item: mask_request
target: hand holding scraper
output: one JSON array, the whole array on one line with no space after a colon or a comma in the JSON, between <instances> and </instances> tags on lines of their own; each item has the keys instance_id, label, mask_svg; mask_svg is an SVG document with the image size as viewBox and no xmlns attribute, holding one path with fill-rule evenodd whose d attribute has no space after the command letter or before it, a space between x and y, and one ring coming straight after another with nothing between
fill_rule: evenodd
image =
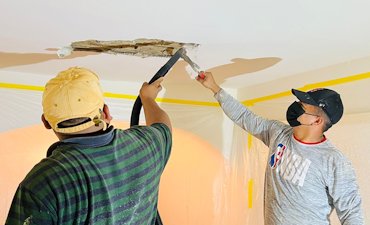
<instances>
[{"instance_id":1,"label":"hand holding scraper","mask_svg":"<svg viewBox=\"0 0 370 225\"><path fill-rule=\"evenodd\" d=\"M202 79L206 78L205 77L204 71L201 70L200 67L187 56L185 49L184 50L182 53L181 58L185 61L187 62L194 72L196 72L197 76Z\"/></svg>"}]
</instances>

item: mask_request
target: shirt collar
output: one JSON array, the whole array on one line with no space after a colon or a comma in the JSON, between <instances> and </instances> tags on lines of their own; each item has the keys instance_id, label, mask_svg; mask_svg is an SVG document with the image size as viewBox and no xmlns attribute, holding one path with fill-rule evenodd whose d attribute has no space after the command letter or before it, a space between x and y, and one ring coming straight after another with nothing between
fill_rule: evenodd
<instances>
[{"instance_id":1,"label":"shirt collar","mask_svg":"<svg viewBox=\"0 0 370 225\"><path fill-rule=\"evenodd\" d=\"M91 136L77 137L65 139L61 141L59 141L55 143L50 146L47 152L47 157L49 157L56 148L61 145L66 144L72 144L80 145L88 147L97 147L105 145L109 143L113 140L114 134L114 128L115 127L111 126L102 134L100 134L95 136Z\"/></svg>"},{"instance_id":2,"label":"shirt collar","mask_svg":"<svg viewBox=\"0 0 370 225\"><path fill-rule=\"evenodd\" d=\"M113 132L113 126L111 126L102 134L101 134L94 136L89 136L77 137L65 139L60 142L65 143L69 143L87 146L88 147L97 147L105 145L112 141L114 135Z\"/></svg>"}]
</instances>

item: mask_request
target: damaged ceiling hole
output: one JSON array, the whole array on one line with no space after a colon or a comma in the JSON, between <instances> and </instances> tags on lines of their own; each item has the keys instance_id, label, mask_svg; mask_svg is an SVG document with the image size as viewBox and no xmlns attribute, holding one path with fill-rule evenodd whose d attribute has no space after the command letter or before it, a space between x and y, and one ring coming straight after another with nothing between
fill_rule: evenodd
<instances>
[{"instance_id":1,"label":"damaged ceiling hole","mask_svg":"<svg viewBox=\"0 0 370 225\"><path fill-rule=\"evenodd\" d=\"M132 55L142 57L168 57L172 56L181 48L191 49L195 48L199 46L199 44L193 43L185 43L172 41L168 41L157 39L148 39L142 38L130 41L124 40L103 41L95 40L89 40L72 42L70 46L65 48L64 50L75 51L87 51L100 52L112 54L121 54ZM60 57L68 56L68 53L60 51Z\"/></svg>"}]
</instances>

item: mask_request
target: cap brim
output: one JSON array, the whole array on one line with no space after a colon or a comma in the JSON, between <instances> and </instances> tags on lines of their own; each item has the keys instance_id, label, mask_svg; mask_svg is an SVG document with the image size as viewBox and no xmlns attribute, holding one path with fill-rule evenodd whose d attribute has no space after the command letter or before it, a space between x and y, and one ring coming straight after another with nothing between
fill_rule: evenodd
<instances>
[{"instance_id":1,"label":"cap brim","mask_svg":"<svg viewBox=\"0 0 370 225\"><path fill-rule=\"evenodd\" d=\"M306 103L312 105L318 106L318 103L313 100L308 93L301 91L300 91L296 89L292 89L292 92L301 102Z\"/></svg>"}]
</instances>

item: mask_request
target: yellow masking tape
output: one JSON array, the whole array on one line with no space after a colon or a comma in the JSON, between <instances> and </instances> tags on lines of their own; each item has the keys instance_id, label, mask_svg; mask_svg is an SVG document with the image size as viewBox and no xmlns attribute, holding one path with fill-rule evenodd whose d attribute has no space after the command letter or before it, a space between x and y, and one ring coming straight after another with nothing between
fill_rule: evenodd
<instances>
[{"instance_id":1,"label":"yellow masking tape","mask_svg":"<svg viewBox=\"0 0 370 225\"><path fill-rule=\"evenodd\" d=\"M364 73L346 77L337 79L320 82L312 84L305 85L304 87L300 88L299 89L299 90L306 91L316 88L331 86L337 85L339 84L351 82L370 78L370 72L366 72L368 73Z\"/></svg>"},{"instance_id":2,"label":"yellow masking tape","mask_svg":"<svg viewBox=\"0 0 370 225\"><path fill-rule=\"evenodd\" d=\"M249 132L248 134L248 149L250 152L252 145L252 136Z\"/></svg>"},{"instance_id":3,"label":"yellow masking tape","mask_svg":"<svg viewBox=\"0 0 370 225\"><path fill-rule=\"evenodd\" d=\"M215 102L205 102L201 101L185 100L177 99L161 98L157 98L156 101L166 103L170 103L188 105L212 106L215 107L219 106L219 103ZM20 84L4 83L0 83L0 88L16 89L21 90L40 91L44 91L44 87L40 86L26 85ZM121 94L106 92L105 91L104 96L110 98L114 98L125 99L134 100L138 97L135 95Z\"/></svg>"},{"instance_id":4,"label":"yellow masking tape","mask_svg":"<svg viewBox=\"0 0 370 225\"><path fill-rule=\"evenodd\" d=\"M124 94L119 94L115 93L105 92L104 95L105 97L112 98L127 99L134 100L138 97L137 96Z\"/></svg>"},{"instance_id":5,"label":"yellow masking tape","mask_svg":"<svg viewBox=\"0 0 370 225\"><path fill-rule=\"evenodd\" d=\"M43 89L45 88L40 86L26 85L20 84L4 83L0 83L0 88L18 89L24 90L41 91L45 90Z\"/></svg>"},{"instance_id":6,"label":"yellow masking tape","mask_svg":"<svg viewBox=\"0 0 370 225\"><path fill-rule=\"evenodd\" d=\"M297 89L302 91L306 91L317 88L321 88L331 86L337 85L345 83L352 82L356 81L370 78L370 72L365 73L349 76L342 78L315 83L306 85L302 87ZM283 97L289 96L291 95L291 91L284 91L286 92L282 92L275 94L266 96L244 101L242 103L247 106L252 106L257 103L260 102L266 101Z\"/></svg>"},{"instance_id":7,"label":"yellow masking tape","mask_svg":"<svg viewBox=\"0 0 370 225\"><path fill-rule=\"evenodd\" d=\"M359 74L337 79L321 82L306 85L298 89L303 91L307 91L316 88L332 86L336 85L370 78L370 71L365 73ZM208 102L176 99L160 98L155 99L159 102L189 105L209 106L216 107L220 105L216 102ZM284 97L291 95L291 91L286 91L270 95L261 97L253 99L242 101L243 104L247 106L252 106L256 103ZM0 88L19 89L24 90L39 91L43 91L45 87L39 86L29 85L6 83L0 83ZM132 95L112 93L107 92L103 94L105 97L135 100L137 96Z\"/></svg>"},{"instance_id":8,"label":"yellow masking tape","mask_svg":"<svg viewBox=\"0 0 370 225\"><path fill-rule=\"evenodd\" d=\"M168 103L182 104L191 105L209 106L211 106L215 107L219 106L219 103L217 102L204 102L200 101L186 100L177 99L161 98L159 98L155 99L159 102Z\"/></svg>"}]
</instances>

